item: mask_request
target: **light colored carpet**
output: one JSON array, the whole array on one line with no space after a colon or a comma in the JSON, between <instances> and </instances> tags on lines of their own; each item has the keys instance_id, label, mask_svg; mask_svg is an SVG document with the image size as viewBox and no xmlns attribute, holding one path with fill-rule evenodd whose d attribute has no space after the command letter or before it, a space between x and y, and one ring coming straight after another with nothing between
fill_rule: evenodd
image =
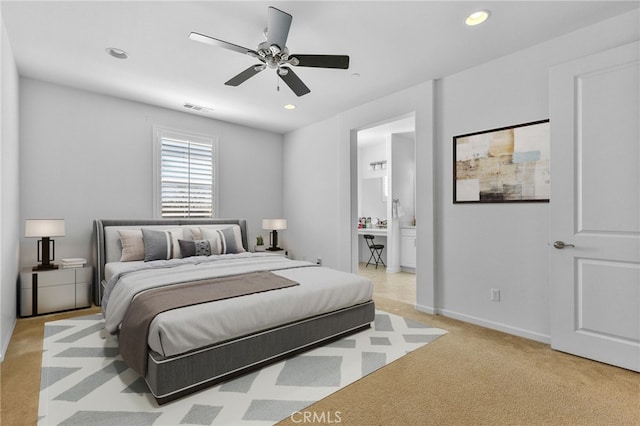
<instances>
[{"instance_id":1,"label":"light colored carpet","mask_svg":"<svg viewBox=\"0 0 640 426\"><path fill-rule=\"evenodd\" d=\"M448 333L425 348L418 349L393 363L321 400L306 409L309 413L329 413L339 411L342 425L373 426L400 425L503 426L521 425L584 426L640 426L640 374L630 371L552 350L548 345L440 316L432 316L418 312L404 303L377 297L376 308L447 329ZM278 426L293 426L301 424L286 418Z\"/></svg>"},{"instance_id":2,"label":"light colored carpet","mask_svg":"<svg viewBox=\"0 0 640 426\"><path fill-rule=\"evenodd\" d=\"M547 345L444 317L417 312L412 303L395 300L380 293L388 290L415 297L415 280L406 279L406 286L395 279L398 275L379 270L375 279L374 298L378 309L445 329L448 333L430 344L407 355L306 408L305 412L319 416L325 414L326 420L333 413L333 424L338 423L335 414L340 411L340 425L433 425L442 426L561 425L600 426L640 425L640 374L552 350ZM83 310L18 320L4 361L0 364L1 378L0 417L2 426L30 426L36 424L42 355L43 324L53 320L99 313L98 307ZM283 425L300 426L301 422L298 418L281 421Z\"/></svg>"},{"instance_id":3,"label":"light colored carpet","mask_svg":"<svg viewBox=\"0 0 640 426\"><path fill-rule=\"evenodd\" d=\"M285 418L304 419L306 407L340 389L442 336L446 331L384 312L377 311L374 327L269 366L257 371L159 407L141 378L126 366L120 357L116 342L98 337L104 323L100 314L45 323L38 418L41 425L174 425L183 424L206 425L270 425ZM333 412L334 420L340 414Z\"/></svg>"}]
</instances>

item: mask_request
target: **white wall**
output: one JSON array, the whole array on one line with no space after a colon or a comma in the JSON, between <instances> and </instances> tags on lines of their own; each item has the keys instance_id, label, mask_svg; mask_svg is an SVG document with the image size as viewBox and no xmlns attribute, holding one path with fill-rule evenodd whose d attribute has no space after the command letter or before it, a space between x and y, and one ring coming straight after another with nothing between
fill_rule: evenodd
<instances>
[{"instance_id":1,"label":"white wall","mask_svg":"<svg viewBox=\"0 0 640 426\"><path fill-rule=\"evenodd\" d=\"M312 260L321 256L325 265L345 271L357 271L358 262L357 215L358 211L357 188L357 131L366 128L415 114L416 157L422 166L416 173L416 190L423 195L417 202L416 211L418 226L418 284L417 299L425 306L433 306L433 207L432 202L433 186L432 155L433 131L433 82L427 82L343 112L331 119L286 134L284 147L285 187L285 216L289 221L289 228L286 232L294 257Z\"/></svg>"},{"instance_id":2,"label":"white wall","mask_svg":"<svg viewBox=\"0 0 640 426\"><path fill-rule=\"evenodd\" d=\"M358 262L355 232L357 213L356 184L350 173L356 169L355 130L415 111L416 119L417 308L421 311L439 313L511 333L543 341L549 341L548 239L549 241L548 204L454 205L452 201L452 139L455 135L548 118L548 70L551 66L604 49L637 40L640 20L637 10L443 79L434 84L428 82L339 114L335 118L285 135L285 215L300 228L291 231L292 236L303 235L306 226L324 225L311 245L299 246L298 254L309 258L319 253L332 253L330 266L344 270L354 270ZM324 199L324 209L317 213L312 209L306 209L304 218L296 216L299 210L295 203L312 204L320 186ZM489 301L489 288L500 288L503 300L498 303ZM309 160L313 165L324 164L323 171L316 175L303 166ZM298 248L298 238L290 243ZM337 171L338 180L331 174Z\"/></svg>"},{"instance_id":3,"label":"white wall","mask_svg":"<svg viewBox=\"0 0 640 426\"><path fill-rule=\"evenodd\" d=\"M337 247L337 230L334 224L339 221L338 189L340 185L336 153L338 140L337 135L337 118L332 118L287 134L284 139L284 216L288 221L288 229L278 234L283 236L283 244L288 250L291 257L315 262L317 258L321 258L323 265L333 267L339 264L340 253Z\"/></svg>"},{"instance_id":4,"label":"white wall","mask_svg":"<svg viewBox=\"0 0 640 426\"><path fill-rule=\"evenodd\" d=\"M219 217L241 217L247 219L251 247L255 242L255 236L267 233L261 229L261 219L267 217L281 217L283 213L282 135L236 125L189 114L25 78L21 79L20 102L20 158L21 204L20 231L23 235L25 218L63 218L66 222L66 237L56 238L56 259L67 257L84 257L91 260L90 240L93 220L97 218L151 218L153 214L152 125L158 125L218 137L218 162ZM21 264L28 265L35 264L36 240L21 238Z\"/></svg>"},{"instance_id":5,"label":"white wall","mask_svg":"<svg viewBox=\"0 0 640 426\"><path fill-rule=\"evenodd\" d=\"M549 239L548 204L530 203L521 204L457 205L452 204L453 173L452 138L456 135L548 118L548 69L553 65L637 39L640 19L635 11L440 80L436 86L436 177L437 185L436 200L437 306L440 313L467 321L548 342L550 333L548 273ZM490 288L500 288L502 302L490 302ZM563 195L553 192L553 170L551 183L552 199Z\"/></svg>"},{"instance_id":6,"label":"white wall","mask_svg":"<svg viewBox=\"0 0 640 426\"><path fill-rule=\"evenodd\" d=\"M19 214L18 127L18 96L19 78L11 47L9 43L0 11L0 362L3 360L15 325L17 300L16 287L19 271L19 260L17 247L19 243Z\"/></svg>"}]
</instances>

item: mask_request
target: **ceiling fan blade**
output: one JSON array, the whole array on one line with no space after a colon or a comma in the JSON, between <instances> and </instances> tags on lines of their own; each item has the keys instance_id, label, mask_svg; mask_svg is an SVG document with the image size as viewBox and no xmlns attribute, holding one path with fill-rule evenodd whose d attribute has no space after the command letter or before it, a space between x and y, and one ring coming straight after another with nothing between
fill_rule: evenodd
<instances>
[{"instance_id":1,"label":"ceiling fan blade","mask_svg":"<svg viewBox=\"0 0 640 426\"><path fill-rule=\"evenodd\" d=\"M295 66L309 67L332 68L345 69L349 69L349 56L343 55L321 55L291 54L289 58L296 58L299 63ZM293 61L291 65L294 65Z\"/></svg>"},{"instance_id":2,"label":"ceiling fan blade","mask_svg":"<svg viewBox=\"0 0 640 426\"><path fill-rule=\"evenodd\" d=\"M258 73L265 69L264 64L256 64L258 65L253 65L240 73L226 82L225 81L225 85L234 86L238 86L244 82Z\"/></svg>"},{"instance_id":3,"label":"ceiling fan blade","mask_svg":"<svg viewBox=\"0 0 640 426\"><path fill-rule=\"evenodd\" d=\"M286 47L286 43L292 19L291 15L276 8L271 6L268 10L267 39L267 43L269 47L274 44L278 46L282 50Z\"/></svg>"},{"instance_id":4,"label":"ceiling fan blade","mask_svg":"<svg viewBox=\"0 0 640 426\"><path fill-rule=\"evenodd\" d=\"M191 32L189 36L191 40L197 41L214 46L215 47L219 47L227 49L251 56L258 57L257 52L251 49L240 46L224 41L216 39L215 38L200 34L195 32Z\"/></svg>"},{"instance_id":5,"label":"ceiling fan blade","mask_svg":"<svg viewBox=\"0 0 640 426\"><path fill-rule=\"evenodd\" d=\"M280 77L291 89L298 97L302 96L310 92L310 90L302 81L293 71L293 70L287 67L282 67L280 68L287 71L285 75L278 73Z\"/></svg>"}]
</instances>

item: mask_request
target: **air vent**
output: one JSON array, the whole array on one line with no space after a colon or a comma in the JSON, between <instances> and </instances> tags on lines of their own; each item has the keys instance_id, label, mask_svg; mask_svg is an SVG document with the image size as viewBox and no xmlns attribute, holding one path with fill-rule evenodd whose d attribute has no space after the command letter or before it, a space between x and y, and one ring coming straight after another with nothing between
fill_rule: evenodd
<instances>
[{"instance_id":1,"label":"air vent","mask_svg":"<svg viewBox=\"0 0 640 426\"><path fill-rule=\"evenodd\" d=\"M205 113L212 111L214 109L210 108L204 107L187 103L186 102L183 106L186 108L191 110L200 112Z\"/></svg>"}]
</instances>

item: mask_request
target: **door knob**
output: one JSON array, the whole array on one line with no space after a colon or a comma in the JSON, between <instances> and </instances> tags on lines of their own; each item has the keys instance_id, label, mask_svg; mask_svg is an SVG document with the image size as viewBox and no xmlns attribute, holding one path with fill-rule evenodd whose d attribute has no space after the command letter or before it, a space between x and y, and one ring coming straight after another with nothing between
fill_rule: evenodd
<instances>
[{"instance_id":1,"label":"door knob","mask_svg":"<svg viewBox=\"0 0 640 426\"><path fill-rule=\"evenodd\" d=\"M562 241L555 241L553 244L553 246L557 249L563 249L567 247L575 247L575 245L571 244L567 244Z\"/></svg>"}]
</instances>

